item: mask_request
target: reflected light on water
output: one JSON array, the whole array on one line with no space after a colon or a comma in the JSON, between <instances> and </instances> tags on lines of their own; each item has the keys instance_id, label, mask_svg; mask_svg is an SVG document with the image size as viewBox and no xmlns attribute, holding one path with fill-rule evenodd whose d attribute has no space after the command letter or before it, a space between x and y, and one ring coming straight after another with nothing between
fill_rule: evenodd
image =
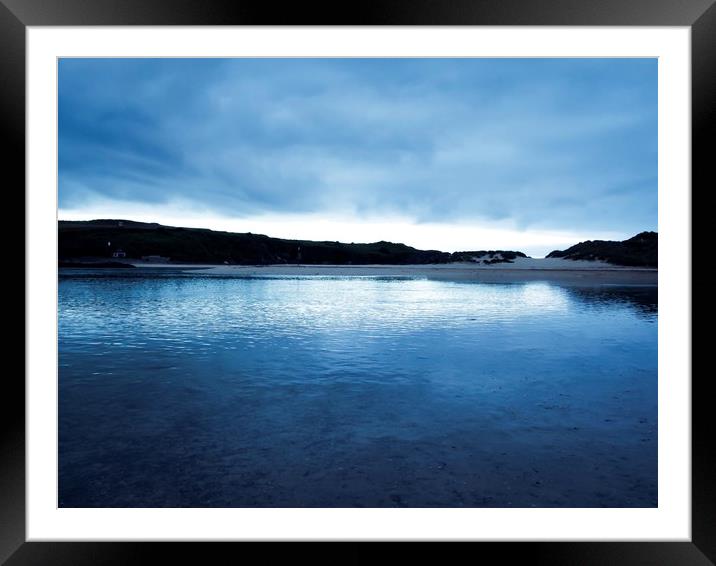
<instances>
[{"instance_id":1,"label":"reflected light on water","mask_svg":"<svg viewBox=\"0 0 716 566\"><path fill-rule=\"evenodd\" d=\"M60 506L375 507L656 506L657 306L655 288L570 288L547 283L487 284L391 278L223 278L139 270L131 274L62 274L59 283L59 372Z\"/></svg>"}]
</instances>

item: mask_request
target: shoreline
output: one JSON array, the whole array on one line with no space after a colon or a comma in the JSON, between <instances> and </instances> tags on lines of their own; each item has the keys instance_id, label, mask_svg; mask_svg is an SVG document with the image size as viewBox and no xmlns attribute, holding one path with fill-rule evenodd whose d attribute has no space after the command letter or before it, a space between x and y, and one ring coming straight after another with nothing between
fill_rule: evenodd
<instances>
[{"instance_id":1,"label":"shoreline","mask_svg":"<svg viewBox=\"0 0 716 566\"><path fill-rule=\"evenodd\" d=\"M505 264L482 266L471 264L382 265L277 265L255 266L246 265L218 266L186 266L194 273L199 272L203 275L214 276L257 277L288 276L389 277L412 278L447 281L469 281L491 283L500 283L542 281L576 285L625 285L658 286L658 270L649 268L635 268L614 266L597 262L573 262L569 260L561 260L571 263L580 263L588 265L560 265L552 262L548 265L541 266L533 263L529 265Z\"/></svg>"},{"instance_id":2,"label":"shoreline","mask_svg":"<svg viewBox=\"0 0 716 566\"><path fill-rule=\"evenodd\" d=\"M611 285L638 286L658 286L658 268L651 268L619 266L597 261L570 260L558 258L516 258L512 263L482 264L472 262L436 264L395 265L389 264L355 265L272 264L268 265L233 265L182 263L156 263L137 261L123 261L139 269L175 270L207 276L253 278L288 277L377 277L422 279L461 282L508 283L541 281L580 286Z\"/></svg>"}]
</instances>

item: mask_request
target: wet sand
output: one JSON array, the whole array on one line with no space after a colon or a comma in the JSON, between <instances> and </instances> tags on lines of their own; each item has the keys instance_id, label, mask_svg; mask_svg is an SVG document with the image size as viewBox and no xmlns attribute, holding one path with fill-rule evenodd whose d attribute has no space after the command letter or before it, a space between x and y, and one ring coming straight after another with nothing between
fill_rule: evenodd
<instances>
[{"instance_id":1,"label":"wet sand","mask_svg":"<svg viewBox=\"0 0 716 566\"><path fill-rule=\"evenodd\" d=\"M505 263L488 265L471 263L436 264L422 265L278 265L256 266L245 265L201 266L191 266L193 270L200 268L203 274L221 276L254 277L289 276L343 276L423 278L452 281L472 281L502 283L530 281L547 281L575 285L658 285L658 269L622 267L594 261L578 261L548 258L517 258L514 263Z\"/></svg>"}]
</instances>

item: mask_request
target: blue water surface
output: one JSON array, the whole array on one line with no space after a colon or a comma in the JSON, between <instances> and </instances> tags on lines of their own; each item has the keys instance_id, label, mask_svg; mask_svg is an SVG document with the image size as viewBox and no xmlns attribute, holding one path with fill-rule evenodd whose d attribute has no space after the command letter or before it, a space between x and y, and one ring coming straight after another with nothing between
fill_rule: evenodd
<instances>
[{"instance_id":1,"label":"blue water surface","mask_svg":"<svg viewBox=\"0 0 716 566\"><path fill-rule=\"evenodd\" d=\"M368 277L214 277L164 268L109 271L61 270L59 285L59 506L64 507L650 507L657 506L657 287L569 287L543 282L496 284Z\"/></svg>"}]
</instances>

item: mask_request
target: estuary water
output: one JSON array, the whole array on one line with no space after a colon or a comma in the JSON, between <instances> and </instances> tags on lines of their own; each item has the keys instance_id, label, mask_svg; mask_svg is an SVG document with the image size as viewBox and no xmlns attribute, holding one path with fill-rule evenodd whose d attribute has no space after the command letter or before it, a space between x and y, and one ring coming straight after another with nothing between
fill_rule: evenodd
<instances>
[{"instance_id":1,"label":"estuary water","mask_svg":"<svg viewBox=\"0 0 716 566\"><path fill-rule=\"evenodd\" d=\"M61 270L59 285L59 507L655 507L657 502L657 287L569 287L543 282L489 284L375 277L214 277L164 268L106 271Z\"/></svg>"}]
</instances>

